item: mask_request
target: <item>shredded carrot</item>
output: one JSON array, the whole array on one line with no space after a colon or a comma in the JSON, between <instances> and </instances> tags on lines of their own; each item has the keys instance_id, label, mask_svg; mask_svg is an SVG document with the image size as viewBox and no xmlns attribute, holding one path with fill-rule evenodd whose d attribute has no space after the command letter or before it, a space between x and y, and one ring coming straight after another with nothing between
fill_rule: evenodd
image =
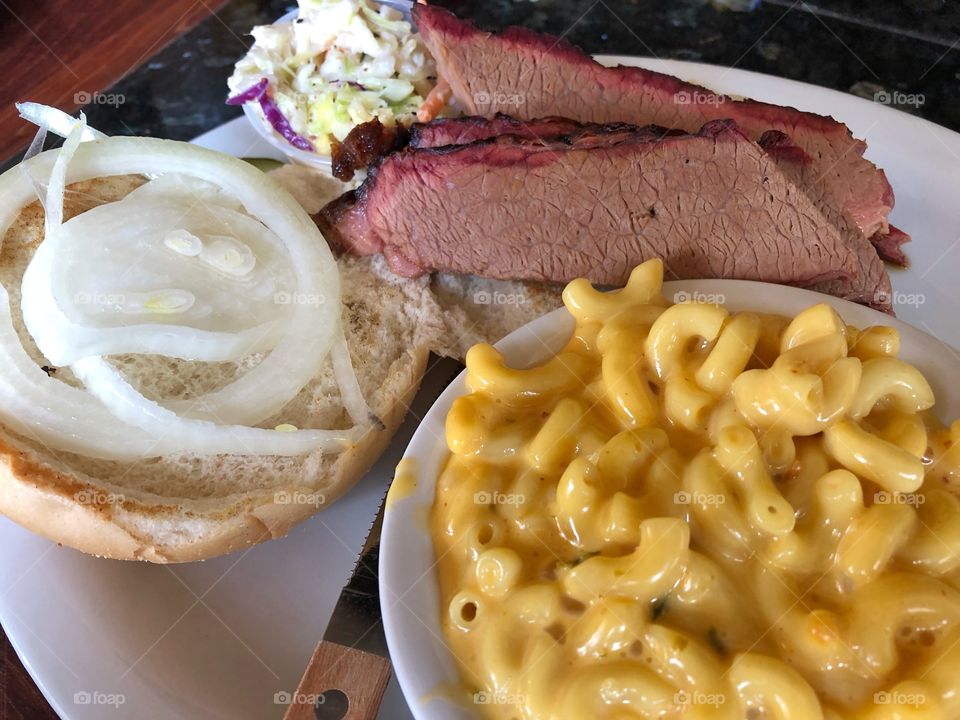
<instances>
[{"instance_id":1,"label":"shredded carrot","mask_svg":"<svg viewBox=\"0 0 960 720\"><path fill-rule=\"evenodd\" d=\"M436 84L431 90L418 110L417 117L420 122L428 122L436 118L449 101L452 93L450 85L442 78L438 78Z\"/></svg>"}]
</instances>

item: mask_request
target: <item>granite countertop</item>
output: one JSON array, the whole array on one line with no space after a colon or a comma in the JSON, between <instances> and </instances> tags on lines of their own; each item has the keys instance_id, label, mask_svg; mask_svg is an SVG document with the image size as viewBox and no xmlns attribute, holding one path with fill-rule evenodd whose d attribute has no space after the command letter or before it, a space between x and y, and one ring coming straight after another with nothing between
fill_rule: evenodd
<instances>
[{"instance_id":1,"label":"granite countertop","mask_svg":"<svg viewBox=\"0 0 960 720\"><path fill-rule=\"evenodd\" d=\"M486 28L515 24L558 35L592 53L644 55L698 61L767 73L849 92L871 99L894 98L900 108L960 132L960 4L938 0L914 0L909 4L884 0L867 4L853 0L828 0L814 4L794 0L678 0L671 2L648 0L490 0L482 4L465 0L434 0ZM286 0L234 0L148 61L107 92L124 95L125 102L120 106L96 105L86 108L90 124L110 134L141 134L187 140L241 114L239 109L223 105L227 76L252 39L247 34L253 25L271 22L296 4Z\"/></svg>"}]
</instances>

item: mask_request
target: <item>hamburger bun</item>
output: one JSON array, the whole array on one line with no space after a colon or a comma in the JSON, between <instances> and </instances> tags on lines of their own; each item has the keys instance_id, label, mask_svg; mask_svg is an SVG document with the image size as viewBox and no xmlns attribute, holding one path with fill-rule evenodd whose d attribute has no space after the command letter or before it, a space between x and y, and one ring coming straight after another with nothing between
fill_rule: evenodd
<instances>
[{"instance_id":1,"label":"hamburger bun","mask_svg":"<svg viewBox=\"0 0 960 720\"><path fill-rule=\"evenodd\" d=\"M55 541L98 556L166 563L202 560L288 533L290 528L336 500L360 478L380 455L401 422L423 376L430 350L446 330L428 281L401 281L380 270L378 259L342 257L338 262L343 286L343 315L347 342L362 391L383 426L373 427L351 447L336 453L315 453L297 457L181 454L128 462L95 459L50 449L34 439L0 428L0 511L23 526ZM189 398L225 384L257 358L247 358L239 363L200 363L141 355L110 358L148 397ZM44 211L38 202L25 208L4 238L0 259L0 279L10 294L11 308L21 342L38 364L46 364L21 322L19 289L22 273L43 237ZM350 427L329 363L278 415L261 423L264 428L287 422L300 427ZM138 177L112 177L70 185L65 198L65 219L103 203L117 200L145 181ZM78 385L68 368L48 369L65 382Z\"/></svg>"}]
</instances>

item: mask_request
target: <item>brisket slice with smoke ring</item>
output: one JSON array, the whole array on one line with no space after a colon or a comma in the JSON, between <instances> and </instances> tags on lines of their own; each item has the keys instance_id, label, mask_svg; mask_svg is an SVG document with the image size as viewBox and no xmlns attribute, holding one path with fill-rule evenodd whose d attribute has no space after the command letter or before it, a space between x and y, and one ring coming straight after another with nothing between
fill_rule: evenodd
<instances>
[{"instance_id":1,"label":"brisket slice with smoke ring","mask_svg":"<svg viewBox=\"0 0 960 720\"><path fill-rule=\"evenodd\" d=\"M384 126L378 118L356 125L342 141L332 142L332 174L344 182L351 180L357 171L366 169L382 157L407 146L418 148L465 144L502 135L515 135L530 139L555 139L581 130L586 126L576 121L556 117L524 122L499 113L490 119L475 116L437 119L426 123L415 123L407 130Z\"/></svg>"},{"instance_id":2,"label":"brisket slice with smoke ring","mask_svg":"<svg viewBox=\"0 0 960 720\"><path fill-rule=\"evenodd\" d=\"M345 180L352 178L354 169L365 168L380 157L404 146L423 148L465 144L504 135L514 135L526 139L555 140L592 128L598 133L625 126L621 124L585 124L557 116L524 121L499 113L490 119L474 116L438 119L427 123L414 123L407 135L391 136L357 162L347 176L336 175ZM860 233L839 210L823 200L829 194L823 186L826 180L818 176L811 157L784 133L777 131L766 131L757 142L775 159L782 170L805 190L813 189L814 200L821 200L819 206L824 215L836 223L841 232ZM883 292L889 282L885 272L877 273L878 264L861 241L851 240L869 271L863 274L862 287L842 293L835 286L830 293L863 302L866 297ZM888 234L873 235L874 248L881 258L902 266L907 266L907 259L901 247L910 237L891 224ZM366 128L367 123L356 127L351 135L357 134L354 144L375 134ZM878 290L868 285L876 279Z\"/></svg>"},{"instance_id":3,"label":"brisket slice with smoke ring","mask_svg":"<svg viewBox=\"0 0 960 720\"><path fill-rule=\"evenodd\" d=\"M409 143L411 147L433 147L484 140L508 133L526 139L554 140L587 136L608 138L630 126L621 123L612 125L580 124L564 118L546 118L530 121L522 121L500 114L490 119L471 117L439 120L413 126L410 133ZM835 208L828 204L820 204L819 208L827 220L834 225L848 246L856 252L860 267L856 277L833 280L810 288L889 311L890 281L882 262L875 249L857 229ZM785 133L773 130L761 134L758 143L774 160L787 177L804 190L813 189L815 197L824 197L819 187L824 181L813 173L814 164L810 156ZM894 227L888 237L892 240L899 231ZM892 255L899 248L895 242L889 249ZM644 132L664 132L658 129L647 127ZM901 251L898 259L905 261Z\"/></svg>"},{"instance_id":4,"label":"brisket slice with smoke ring","mask_svg":"<svg viewBox=\"0 0 960 720\"><path fill-rule=\"evenodd\" d=\"M892 311L890 301L892 290L889 277L882 261L875 248L839 211L829 205L819 206L827 221L835 227L847 245L855 251L858 258L859 269L856 278L835 279L811 285L811 289L840 297L888 312ZM812 176L814 164L809 156L784 133L772 130L762 134L757 143L776 160L778 167L786 177L800 187L814 188L823 180Z\"/></svg>"},{"instance_id":5,"label":"brisket slice with smoke ring","mask_svg":"<svg viewBox=\"0 0 960 720\"><path fill-rule=\"evenodd\" d=\"M495 278L563 282L582 276L602 285L623 285L633 267L649 258L662 257L670 278L718 277L804 285L856 277L859 265L857 254L798 187L783 175L771 157L728 122L717 121L695 134L620 125L601 134L590 128L555 142L531 141L508 135L466 145L405 149L385 157L372 168L364 184L324 208L316 218L327 239L344 250L362 255L383 252L393 272L410 277L437 270Z\"/></svg>"},{"instance_id":6,"label":"brisket slice with smoke ring","mask_svg":"<svg viewBox=\"0 0 960 720\"><path fill-rule=\"evenodd\" d=\"M490 118L472 116L453 118L442 118L426 123L416 123L410 128L409 143L411 147L425 148L467 144L504 135L514 135L527 139L555 139L581 130L584 125L577 121L559 117L549 117L532 120L519 120L503 113L498 113Z\"/></svg>"},{"instance_id":7,"label":"brisket slice with smoke ring","mask_svg":"<svg viewBox=\"0 0 960 720\"><path fill-rule=\"evenodd\" d=\"M573 45L558 38L514 27L495 34L482 31L437 6L416 4L413 11L417 29L437 63L438 74L446 80L466 114L488 116L502 111L520 119L560 116L583 122L626 122L656 125L693 132L710 120L730 118L754 141L771 128L788 134L812 159L812 169L806 176L820 179L815 188L805 188L819 206L830 205L893 262L903 258L898 248L908 237L898 230L890 240L887 217L894 204L894 194L883 172L863 157L867 144L853 137L848 127L832 118L751 100L739 101L661 73L634 67L605 68Z\"/></svg>"}]
</instances>

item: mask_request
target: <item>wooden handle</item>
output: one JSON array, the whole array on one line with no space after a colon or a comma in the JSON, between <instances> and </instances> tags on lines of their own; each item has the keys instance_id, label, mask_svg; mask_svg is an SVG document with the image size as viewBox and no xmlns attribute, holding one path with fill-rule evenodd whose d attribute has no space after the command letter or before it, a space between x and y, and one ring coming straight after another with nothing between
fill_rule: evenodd
<instances>
[{"instance_id":1,"label":"wooden handle","mask_svg":"<svg viewBox=\"0 0 960 720\"><path fill-rule=\"evenodd\" d=\"M322 641L317 647L294 695L284 720L374 720L378 713L386 687L391 675L391 665L389 659L353 648L346 647L332 642Z\"/></svg>"}]
</instances>

